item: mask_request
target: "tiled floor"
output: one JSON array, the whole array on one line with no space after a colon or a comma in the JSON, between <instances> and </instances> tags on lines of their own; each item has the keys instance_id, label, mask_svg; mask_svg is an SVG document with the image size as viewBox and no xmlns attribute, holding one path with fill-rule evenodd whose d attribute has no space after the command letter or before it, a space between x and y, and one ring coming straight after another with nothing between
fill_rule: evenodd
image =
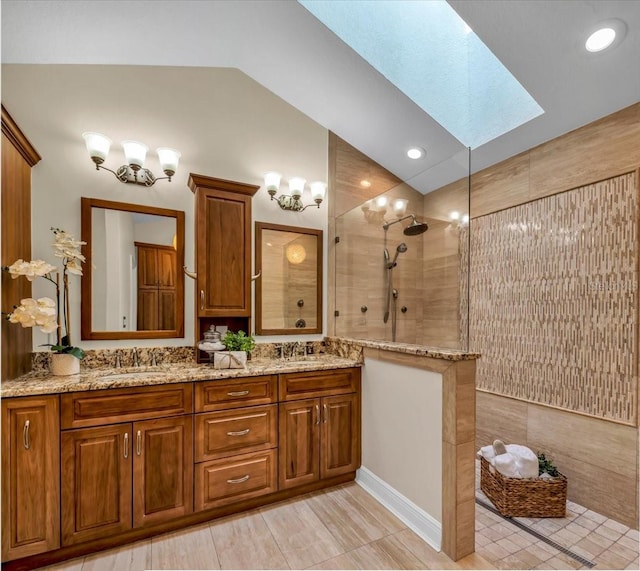
<instances>
[{"instance_id":1,"label":"tiled floor","mask_svg":"<svg viewBox=\"0 0 640 571\"><path fill-rule=\"evenodd\" d=\"M513 518L596 565L594 569L639 570L639 535L637 530L633 530L624 525L569 501L567 505L567 518ZM476 553L484 557L499 569L590 569L573 558L537 538L489 510L476 505ZM476 474L477 487L476 496L488 504L492 505L479 488L479 463Z\"/></svg>"},{"instance_id":2,"label":"tiled floor","mask_svg":"<svg viewBox=\"0 0 640 571\"><path fill-rule=\"evenodd\" d=\"M490 569L588 569L577 561L481 506L476 510L476 553L455 563L430 547L357 485L353 483L227 518L46 568L50 571L141 571L147 569ZM517 519L549 538L596 564L596 569L638 569L638 532L569 501L567 517L562 519ZM478 497L485 498L479 489Z\"/></svg>"}]
</instances>

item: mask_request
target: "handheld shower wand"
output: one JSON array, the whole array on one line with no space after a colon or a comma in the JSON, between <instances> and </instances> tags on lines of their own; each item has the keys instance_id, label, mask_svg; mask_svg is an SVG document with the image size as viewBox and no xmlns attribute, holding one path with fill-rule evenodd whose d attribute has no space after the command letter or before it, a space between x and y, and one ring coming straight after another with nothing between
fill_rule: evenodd
<instances>
[{"instance_id":1,"label":"handheld shower wand","mask_svg":"<svg viewBox=\"0 0 640 571\"><path fill-rule=\"evenodd\" d=\"M385 309L383 321L386 324L389 318L392 293L397 290L393 289L392 273L393 269L397 264L397 261L399 254L406 252L408 248L405 243L400 243L397 248L393 260L389 262L390 258L389 251L385 248L384 252L385 258L385 266L387 273L387 287Z\"/></svg>"}]
</instances>

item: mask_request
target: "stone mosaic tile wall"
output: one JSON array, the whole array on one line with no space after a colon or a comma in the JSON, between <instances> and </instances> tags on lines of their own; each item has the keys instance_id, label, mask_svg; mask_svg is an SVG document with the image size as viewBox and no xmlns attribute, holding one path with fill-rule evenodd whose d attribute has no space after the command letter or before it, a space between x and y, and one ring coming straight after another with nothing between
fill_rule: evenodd
<instances>
[{"instance_id":1,"label":"stone mosaic tile wall","mask_svg":"<svg viewBox=\"0 0 640 571\"><path fill-rule=\"evenodd\" d=\"M477 364L477 387L492 392L635 425L637 421L638 305L638 194L636 172L627 174L474 219L471 226L470 349L483 355Z\"/></svg>"}]
</instances>

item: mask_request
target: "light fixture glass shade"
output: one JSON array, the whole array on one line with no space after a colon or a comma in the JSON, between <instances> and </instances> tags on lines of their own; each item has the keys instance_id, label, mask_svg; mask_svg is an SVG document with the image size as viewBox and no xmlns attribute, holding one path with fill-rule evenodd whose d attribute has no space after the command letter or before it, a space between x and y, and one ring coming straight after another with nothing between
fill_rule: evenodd
<instances>
[{"instance_id":1,"label":"light fixture glass shade","mask_svg":"<svg viewBox=\"0 0 640 571\"><path fill-rule=\"evenodd\" d=\"M92 159L99 164L105 160L108 155L112 141L107 137L99 133L93 132L85 132L81 135L84 138L87 150Z\"/></svg>"},{"instance_id":2,"label":"light fixture glass shade","mask_svg":"<svg viewBox=\"0 0 640 571\"><path fill-rule=\"evenodd\" d=\"M410 148L407 152L407 156L412 159L419 159L423 157L425 153L424 149L420 147L412 147L414 148Z\"/></svg>"},{"instance_id":3,"label":"light fixture glass shade","mask_svg":"<svg viewBox=\"0 0 640 571\"><path fill-rule=\"evenodd\" d=\"M305 179L298 177L292 177L288 182L290 194L293 198L298 199L300 198L303 192L306 181Z\"/></svg>"},{"instance_id":4,"label":"light fixture glass shade","mask_svg":"<svg viewBox=\"0 0 640 571\"><path fill-rule=\"evenodd\" d=\"M387 209L388 202L388 198L385 196L378 196L373 203L375 206L374 211L385 213Z\"/></svg>"},{"instance_id":5,"label":"light fixture glass shade","mask_svg":"<svg viewBox=\"0 0 640 571\"><path fill-rule=\"evenodd\" d=\"M158 155L162 170L169 176L173 175L177 171L179 160L181 156L180 152L174 149L168 148L157 148L156 151Z\"/></svg>"},{"instance_id":6,"label":"light fixture glass shade","mask_svg":"<svg viewBox=\"0 0 640 571\"><path fill-rule=\"evenodd\" d=\"M326 183L319 181L315 181L310 183L311 195L313 200L317 202L321 202L324 200L326 193Z\"/></svg>"},{"instance_id":7,"label":"light fixture glass shade","mask_svg":"<svg viewBox=\"0 0 640 571\"><path fill-rule=\"evenodd\" d=\"M126 140L121 143L124 150L127 164L135 170L143 167L148 149L146 145L136 141Z\"/></svg>"},{"instance_id":8,"label":"light fixture glass shade","mask_svg":"<svg viewBox=\"0 0 640 571\"><path fill-rule=\"evenodd\" d=\"M404 199L400 198L401 199L396 199L393 203L393 211L395 215L399 217L403 216L406 212L407 207L408 203L408 199Z\"/></svg>"},{"instance_id":9,"label":"light fixture glass shade","mask_svg":"<svg viewBox=\"0 0 640 571\"><path fill-rule=\"evenodd\" d=\"M286 249L286 256L288 261L293 264L300 264L305 260L306 256L306 251L303 245L299 244L289 244Z\"/></svg>"},{"instance_id":10,"label":"light fixture glass shade","mask_svg":"<svg viewBox=\"0 0 640 571\"><path fill-rule=\"evenodd\" d=\"M264 183L267 190L272 192L276 191L277 192L279 188L281 179L281 174L277 172L268 172L264 174Z\"/></svg>"},{"instance_id":11,"label":"light fixture glass shade","mask_svg":"<svg viewBox=\"0 0 640 571\"><path fill-rule=\"evenodd\" d=\"M457 211L452 211L449 216L450 220L452 221L456 221L460 219L460 213Z\"/></svg>"}]
</instances>

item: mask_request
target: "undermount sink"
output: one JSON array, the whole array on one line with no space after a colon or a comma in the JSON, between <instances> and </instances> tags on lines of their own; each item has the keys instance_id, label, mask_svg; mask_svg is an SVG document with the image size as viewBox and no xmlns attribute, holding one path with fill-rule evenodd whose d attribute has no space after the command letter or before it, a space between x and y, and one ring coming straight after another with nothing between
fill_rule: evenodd
<instances>
[{"instance_id":1,"label":"undermount sink","mask_svg":"<svg viewBox=\"0 0 640 571\"><path fill-rule=\"evenodd\" d=\"M101 380L114 380L133 377L137 378L158 377L167 373L164 371L129 371L131 372L115 373L108 373L97 377Z\"/></svg>"}]
</instances>

